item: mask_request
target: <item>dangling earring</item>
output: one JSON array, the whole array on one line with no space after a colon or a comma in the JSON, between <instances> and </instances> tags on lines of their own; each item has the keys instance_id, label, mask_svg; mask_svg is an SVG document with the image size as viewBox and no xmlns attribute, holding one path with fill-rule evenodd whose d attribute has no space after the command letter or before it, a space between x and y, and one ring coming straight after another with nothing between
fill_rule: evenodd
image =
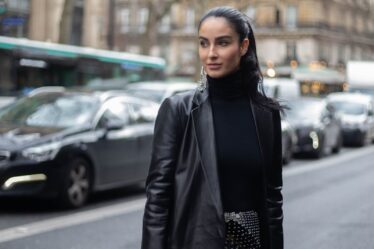
<instances>
[{"instance_id":1,"label":"dangling earring","mask_svg":"<svg viewBox=\"0 0 374 249\"><path fill-rule=\"evenodd\" d=\"M202 65L201 70L199 85L198 90L202 92L206 87L207 85L207 76L205 71Z\"/></svg>"}]
</instances>

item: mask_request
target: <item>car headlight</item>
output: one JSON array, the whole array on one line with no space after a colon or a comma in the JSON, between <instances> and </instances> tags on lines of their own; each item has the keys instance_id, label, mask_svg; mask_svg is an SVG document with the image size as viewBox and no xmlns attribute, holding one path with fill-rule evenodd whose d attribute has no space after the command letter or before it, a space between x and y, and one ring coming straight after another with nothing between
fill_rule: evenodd
<instances>
[{"instance_id":1,"label":"car headlight","mask_svg":"<svg viewBox=\"0 0 374 249\"><path fill-rule=\"evenodd\" d=\"M61 142L53 142L51 143L42 145L28 148L22 151L22 156L26 158L40 162L44 161L51 160L55 157L59 150L61 146Z\"/></svg>"}]
</instances>

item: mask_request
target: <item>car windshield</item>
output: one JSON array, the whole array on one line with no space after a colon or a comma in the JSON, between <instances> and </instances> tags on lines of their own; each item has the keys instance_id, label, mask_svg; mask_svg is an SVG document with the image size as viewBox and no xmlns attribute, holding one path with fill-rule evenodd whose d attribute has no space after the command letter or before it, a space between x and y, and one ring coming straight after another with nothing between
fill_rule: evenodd
<instances>
[{"instance_id":1,"label":"car windshield","mask_svg":"<svg viewBox=\"0 0 374 249\"><path fill-rule=\"evenodd\" d=\"M156 89L152 89L134 88L131 89L131 88L126 91L130 94L138 97L147 99L160 103L162 102L166 92L165 90Z\"/></svg>"},{"instance_id":2,"label":"car windshield","mask_svg":"<svg viewBox=\"0 0 374 249\"><path fill-rule=\"evenodd\" d=\"M99 100L88 95L48 94L41 94L31 97L26 97L19 100L8 106L0 111L0 123L46 127L57 127L66 128L81 125L91 121L99 106Z\"/></svg>"},{"instance_id":3,"label":"car windshield","mask_svg":"<svg viewBox=\"0 0 374 249\"><path fill-rule=\"evenodd\" d=\"M294 120L315 120L319 118L321 114L322 104L321 102L317 101L291 101L287 103L287 106L291 109L287 110L287 117Z\"/></svg>"},{"instance_id":4,"label":"car windshield","mask_svg":"<svg viewBox=\"0 0 374 249\"><path fill-rule=\"evenodd\" d=\"M346 114L353 115L361 115L365 113L366 109L364 104L351 102L341 101L331 101L330 104L334 107L336 111Z\"/></svg>"}]
</instances>

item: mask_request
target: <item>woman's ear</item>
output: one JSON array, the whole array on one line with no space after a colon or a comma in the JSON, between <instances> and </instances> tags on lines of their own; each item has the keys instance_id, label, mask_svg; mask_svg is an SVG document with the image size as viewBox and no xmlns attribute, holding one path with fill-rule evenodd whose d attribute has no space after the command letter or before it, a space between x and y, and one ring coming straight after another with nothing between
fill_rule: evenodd
<instances>
[{"instance_id":1,"label":"woman's ear","mask_svg":"<svg viewBox=\"0 0 374 249\"><path fill-rule=\"evenodd\" d=\"M240 50L241 56L242 56L246 54L248 50L250 41L248 40L250 39L246 38L242 41L240 48Z\"/></svg>"}]
</instances>

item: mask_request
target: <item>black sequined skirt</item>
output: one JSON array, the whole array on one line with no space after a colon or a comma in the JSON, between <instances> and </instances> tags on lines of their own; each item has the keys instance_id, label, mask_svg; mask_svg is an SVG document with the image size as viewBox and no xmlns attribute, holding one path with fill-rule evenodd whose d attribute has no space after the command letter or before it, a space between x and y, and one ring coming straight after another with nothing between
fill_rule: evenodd
<instances>
[{"instance_id":1,"label":"black sequined skirt","mask_svg":"<svg viewBox=\"0 0 374 249\"><path fill-rule=\"evenodd\" d=\"M260 234L260 226L258 213L254 211L247 211L245 212L225 212L224 214L226 226L226 231L225 249L261 249Z\"/></svg>"}]
</instances>

